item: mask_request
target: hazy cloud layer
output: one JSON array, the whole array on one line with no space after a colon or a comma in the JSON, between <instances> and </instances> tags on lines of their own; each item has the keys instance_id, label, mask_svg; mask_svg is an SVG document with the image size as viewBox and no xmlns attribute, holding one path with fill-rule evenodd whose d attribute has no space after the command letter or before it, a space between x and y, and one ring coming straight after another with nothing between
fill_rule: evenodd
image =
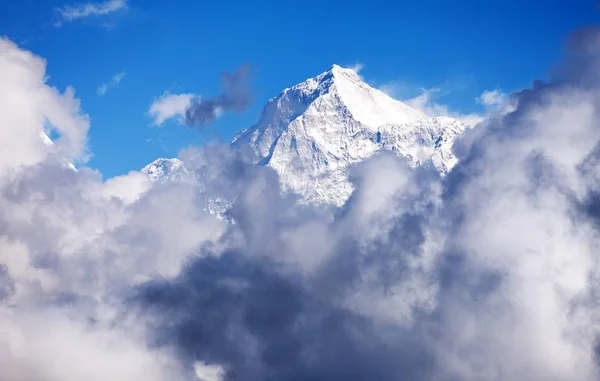
<instances>
[{"instance_id":1,"label":"hazy cloud layer","mask_svg":"<svg viewBox=\"0 0 600 381\"><path fill-rule=\"evenodd\" d=\"M45 61L3 39L0 44L0 151L0 361L4 378L20 381L119 380L399 380L464 381L595 380L599 379L598 337L600 266L598 259L599 238L600 92L600 34L593 29L573 35L567 56L550 83L535 82L532 87L511 95L512 110L491 114L476 128L470 129L456 146L460 162L444 180L427 168L412 169L394 154L380 154L351 168L350 177L356 190L341 209L315 209L297 204L292 196L281 196L275 171L250 165L231 148L214 145L182 153L187 168L196 171L198 184L153 185L138 171L103 182L100 174L86 168L74 172L63 161L84 157L88 123L70 89L65 95L45 85ZM218 199L232 206L228 212L235 224L224 222L206 212L206 200ZM39 132L47 120L62 136L54 146L40 144Z\"/></svg>"}]
</instances>

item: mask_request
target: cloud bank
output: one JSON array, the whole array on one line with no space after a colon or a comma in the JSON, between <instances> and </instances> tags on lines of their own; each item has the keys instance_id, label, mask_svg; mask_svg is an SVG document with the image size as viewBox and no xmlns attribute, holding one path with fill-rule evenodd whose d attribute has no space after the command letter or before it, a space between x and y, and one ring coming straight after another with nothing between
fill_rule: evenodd
<instances>
[{"instance_id":1,"label":"cloud bank","mask_svg":"<svg viewBox=\"0 0 600 381\"><path fill-rule=\"evenodd\" d=\"M11 380L233 380L400 380L463 381L596 380L600 377L598 351L600 265L599 261L600 117L600 30L588 29L572 35L566 56L551 79L511 95L515 107L505 114L494 114L464 136L457 147L460 163L443 179L427 168L412 169L394 154L381 154L353 167L349 174L356 191L341 209L315 209L297 204L293 196L281 195L276 174L271 169L248 164L232 148L215 145L182 153L187 168L195 170L198 184L152 184L138 172L104 181L98 173L85 167L76 172L63 165L62 158L84 157L88 123L70 89L63 95L45 84L45 61L5 40L0 40L0 74L6 84L0 92L0 204L0 360L3 376ZM225 222L206 212L206 200L227 199L234 224ZM63 135L54 146L40 144L39 131L47 125Z\"/></svg>"}]
</instances>

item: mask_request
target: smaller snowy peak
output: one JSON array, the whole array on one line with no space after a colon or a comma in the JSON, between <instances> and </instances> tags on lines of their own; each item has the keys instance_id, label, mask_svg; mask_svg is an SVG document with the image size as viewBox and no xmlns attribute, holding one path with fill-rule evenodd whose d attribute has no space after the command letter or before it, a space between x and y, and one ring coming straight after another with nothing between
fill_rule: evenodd
<instances>
[{"instance_id":1,"label":"smaller snowy peak","mask_svg":"<svg viewBox=\"0 0 600 381\"><path fill-rule=\"evenodd\" d=\"M193 182L193 174L188 171L181 160L174 158L169 159L165 158L159 158L146 166L140 171L147 175L152 182L164 184L164 183L175 182Z\"/></svg>"},{"instance_id":2,"label":"smaller snowy peak","mask_svg":"<svg viewBox=\"0 0 600 381\"><path fill-rule=\"evenodd\" d=\"M159 184L190 184L198 187L198 199L203 201L206 205L204 210L210 214L215 216L219 219L232 222L229 212L232 202L218 197L212 197L204 192L202 187L194 173L186 168L183 161L175 158L168 159L166 158L159 158L142 169L141 172L146 174L152 183Z\"/></svg>"}]
</instances>

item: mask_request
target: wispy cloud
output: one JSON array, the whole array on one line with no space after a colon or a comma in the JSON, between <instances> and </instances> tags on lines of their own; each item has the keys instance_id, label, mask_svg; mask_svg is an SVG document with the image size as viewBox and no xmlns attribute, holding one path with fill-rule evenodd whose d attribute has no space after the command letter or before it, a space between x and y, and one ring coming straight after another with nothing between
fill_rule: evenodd
<instances>
[{"instance_id":1,"label":"wispy cloud","mask_svg":"<svg viewBox=\"0 0 600 381\"><path fill-rule=\"evenodd\" d=\"M438 88L432 88L428 89L423 89L421 94L415 97L403 101L410 106L421 111L427 115L433 117L440 117L442 116L455 118L470 126L474 126L483 120L484 116L478 113L463 113L453 110L451 110L449 106L436 102L436 97L442 94L442 90Z\"/></svg>"},{"instance_id":2,"label":"wispy cloud","mask_svg":"<svg viewBox=\"0 0 600 381\"><path fill-rule=\"evenodd\" d=\"M414 94L413 89L414 91L414 86L410 86L405 83L401 81L394 80L383 84L378 87L379 90L396 99L401 99L406 98L407 94L412 93Z\"/></svg>"},{"instance_id":3,"label":"wispy cloud","mask_svg":"<svg viewBox=\"0 0 600 381\"><path fill-rule=\"evenodd\" d=\"M355 63L349 67L351 69L357 73L358 74L364 67L365 66L364 63L358 62Z\"/></svg>"},{"instance_id":4,"label":"wispy cloud","mask_svg":"<svg viewBox=\"0 0 600 381\"><path fill-rule=\"evenodd\" d=\"M196 95L191 93L181 94L170 94L169 92L165 92L164 94L154 100L149 107L148 114L153 120L154 125L159 126L163 124L166 120L177 117L182 121L185 116L186 111L190 106L193 99L199 97Z\"/></svg>"},{"instance_id":5,"label":"wispy cloud","mask_svg":"<svg viewBox=\"0 0 600 381\"><path fill-rule=\"evenodd\" d=\"M428 116L435 117L445 116L455 118L468 125L472 126L480 122L491 112L497 112L507 109L508 97L504 92L498 89L492 90L487 90L474 99L474 103L478 104L484 107L483 112L464 113L453 109L449 106L439 102L440 98L452 92L443 87L436 87L420 89L419 95L412 97L406 97L407 93L415 92L413 88L401 82L394 81L378 87L379 89L392 97L399 99L410 106L421 111Z\"/></svg>"},{"instance_id":6,"label":"wispy cloud","mask_svg":"<svg viewBox=\"0 0 600 381\"><path fill-rule=\"evenodd\" d=\"M108 90L113 87L117 87L125 76L125 72L119 72L112 77L110 81L101 85L97 88L97 94L101 96L105 95Z\"/></svg>"},{"instance_id":7,"label":"wispy cloud","mask_svg":"<svg viewBox=\"0 0 600 381\"><path fill-rule=\"evenodd\" d=\"M60 19L54 24L57 28L61 26L66 22L71 22L80 19L97 16L105 16L115 12L123 10L127 8L127 0L106 0L108 1L94 3L90 2L64 6L56 9Z\"/></svg>"}]
</instances>

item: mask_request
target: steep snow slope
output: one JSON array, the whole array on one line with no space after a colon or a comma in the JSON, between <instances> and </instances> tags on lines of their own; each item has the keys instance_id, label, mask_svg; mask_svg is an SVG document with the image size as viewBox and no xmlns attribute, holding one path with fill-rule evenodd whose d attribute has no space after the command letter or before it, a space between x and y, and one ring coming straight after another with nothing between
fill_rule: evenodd
<instances>
[{"instance_id":1,"label":"steep snow slope","mask_svg":"<svg viewBox=\"0 0 600 381\"><path fill-rule=\"evenodd\" d=\"M451 150L454 140L467 126L451 118L429 118L420 112L368 85L352 70L333 65L331 69L317 76L285 90L266 105L257 124L243 131L233 139L232 145L240 149L250 151L256 163L274 168L278 173L284 190L299 194L305 202L343 204L351 193L352 187L346 178L349 164L361 161L383 149L390 150L407 159L414 166L430 163L444 176L457 162ZM171 174L170 166L158 161L143 170L155 181L167 181L177 177ZM173 166L175 172L183 171L181 162Z\"/></svg>"}]
</instances>

